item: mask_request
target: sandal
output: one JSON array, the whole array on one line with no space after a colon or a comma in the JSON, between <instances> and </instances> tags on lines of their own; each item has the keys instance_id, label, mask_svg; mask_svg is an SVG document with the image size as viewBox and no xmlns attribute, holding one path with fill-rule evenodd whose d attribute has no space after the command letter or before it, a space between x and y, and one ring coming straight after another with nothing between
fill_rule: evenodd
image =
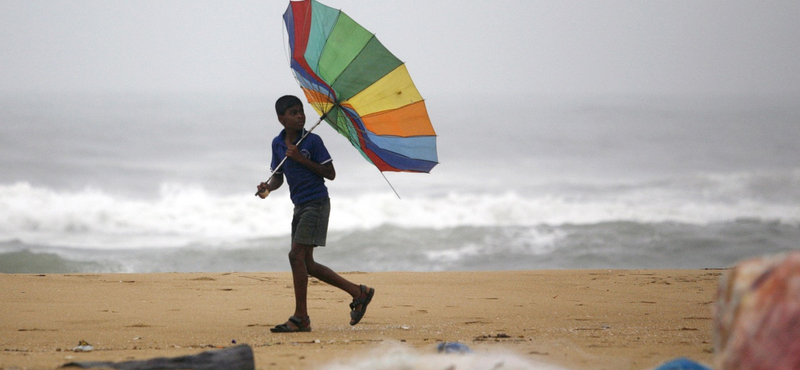
<instances>
[{"instance_id":1,"label":"sandal","mask_svg":"<svg viewBox=\"0 0 800 370\"><path fill-rule=\"evenodd\" d=\"M289 322L275 326L275 327L270 329L271 332L276 333L308 332L311 332L310 319L308 316L303 320L294 316L289 317ZM296 326L294 327L290 326L289 323L290 322ZM302 325L305 320L306 325Z\"/></svg>"},{"instance_id":2,"label":"sandal","mask_svg":"<svg viewBox=\"0 0 800 370\"><path fill-rule=\"evenodd\" d=\"M367 291L367 287L361 284L360 287L362 294L366 294L366 296L354 299L350 305L351 310L350 315L351 317L350 326L358 324L364 315L366 311L368 305L371 301L375 292L375 288L370 288ZM360 305L362 307L359 309L355 309Z\"/></svg>"}]
</instances>

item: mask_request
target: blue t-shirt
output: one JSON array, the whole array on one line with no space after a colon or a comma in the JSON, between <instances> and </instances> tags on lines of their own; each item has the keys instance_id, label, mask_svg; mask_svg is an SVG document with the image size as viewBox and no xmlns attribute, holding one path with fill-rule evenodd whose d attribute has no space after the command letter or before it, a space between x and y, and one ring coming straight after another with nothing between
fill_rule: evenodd
<instances>
[{"instance_id":1,"label":"blue t-shirt","mask_svg":"<svg viewBox=\"0 0 800 370\"><path fill-rule=\"evenodd\" d=\"M291 200L295 204L301 204L312 200L325 198L329 197L327 188L324 183L324 178L318 175L301 164L288 158L275 174L284 174L289 187ZM317 134L309 133L298 147L303 156L317 163L324 165L332 160L321 138ZM282 130L280 134L272 140L272 156L271 169L273 172L284 157L288 149L285 143L286 131ZM307 133L303 129L303 134Z\"/></svg>"}]
</instances>

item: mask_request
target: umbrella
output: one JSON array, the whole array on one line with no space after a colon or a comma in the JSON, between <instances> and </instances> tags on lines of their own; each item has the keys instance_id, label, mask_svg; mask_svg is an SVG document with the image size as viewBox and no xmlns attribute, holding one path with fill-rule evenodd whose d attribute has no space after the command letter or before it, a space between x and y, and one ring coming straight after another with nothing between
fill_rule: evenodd
<instances>
[{"instance_id":1,"label":"umbrella","mask_svg":"<svg viewBox=\"0 0 800 370\"><path fill-rule=\"evenodd\" d=\"M321 116L314 129L323 119L347 139L371 163L381 171L429 173L438 162L435 132L431 124L424 101L411 79L404 63L387 50L375 36L342 12L313 0L291 1L283 16L291 50L291 68L309 103Z\"/></svg>"}]
</instances>

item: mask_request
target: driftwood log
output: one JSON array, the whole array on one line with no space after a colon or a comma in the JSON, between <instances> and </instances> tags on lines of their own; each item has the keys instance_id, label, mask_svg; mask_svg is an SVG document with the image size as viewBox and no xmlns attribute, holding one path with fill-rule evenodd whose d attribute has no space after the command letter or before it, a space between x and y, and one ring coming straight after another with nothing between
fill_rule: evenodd
<instances>
[{"instance_id":1,"label":"driftwood log","mask_svg":"<svg viewBox=\"0 0 800 370\"><path fill-rule=\"evenodd\" d=\"M203 352L198 354L171 358L157 358L141 361L111 362L74 362L63 365L62 368L73 367L88 369L89 368L97 368L127 370L238 370L255 370L253 351L249 345L242 344L233 347Z\"/></svg>"}]
</instances>

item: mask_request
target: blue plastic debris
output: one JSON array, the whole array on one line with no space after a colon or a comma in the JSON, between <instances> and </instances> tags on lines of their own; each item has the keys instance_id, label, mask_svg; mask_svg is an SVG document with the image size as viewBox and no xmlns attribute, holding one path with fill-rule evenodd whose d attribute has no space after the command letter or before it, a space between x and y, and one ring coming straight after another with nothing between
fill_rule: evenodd
<instances>
[{"instance_id":1,"label":"blue plastic debris","mask_svg":"<svg viewBox=\"0 0 800 370\"><path fill-rule=\"evenodd\" d=\"M697 362L691 360L687 358L679 358L666 362L653 370L711 370L711 368L703 365Z\"/></svg>"},{"instance_id":2,"label":"blue plastic debris","mask_svg":"<svg viewBox=\"0 0 800 370\"><path fill-rule=\"evenodd\" d=\"M438 353L447 353L445 354L454 353L472 353L471 349L467 346L461 343L455 342L442 342L437 345L437 349Z\"/></svg>"}]
</instances>

